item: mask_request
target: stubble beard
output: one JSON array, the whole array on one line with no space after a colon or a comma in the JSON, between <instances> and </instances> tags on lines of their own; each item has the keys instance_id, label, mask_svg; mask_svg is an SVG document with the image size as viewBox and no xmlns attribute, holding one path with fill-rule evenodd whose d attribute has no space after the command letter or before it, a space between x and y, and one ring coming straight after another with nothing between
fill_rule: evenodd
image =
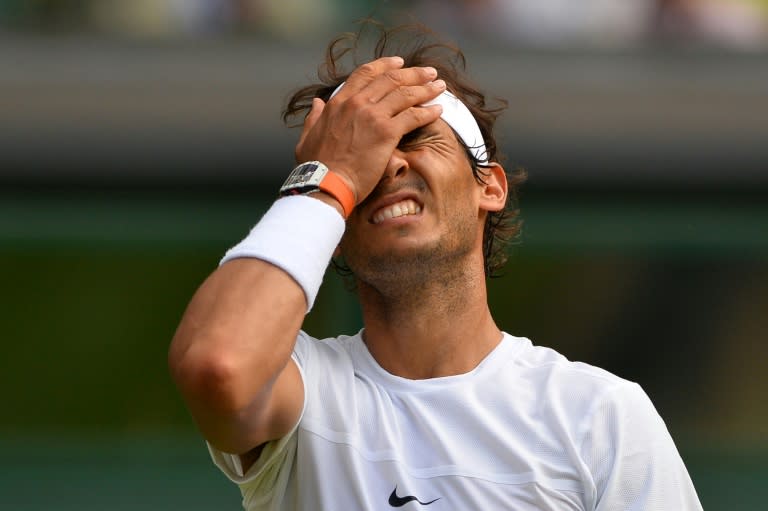
<instances>
[{"instance_id":1,"label":"stubble beard","mask_svg":"<svg viewBox=\"0 0 768 511\"><path fill-rule=\"evenodd\" d=\"M454 230L448 239L442 238L434 243L408 250L358 254L346 260L357 281L358 292L373 292L382 300L393 306L413 305L424 299L426 294L438 293L446 304L461 301L461 296L453 296L463 294L463 281L468 277L468 267L475 242L475 233L472 226L465 224Z\"/></svg>"}]
</instances>

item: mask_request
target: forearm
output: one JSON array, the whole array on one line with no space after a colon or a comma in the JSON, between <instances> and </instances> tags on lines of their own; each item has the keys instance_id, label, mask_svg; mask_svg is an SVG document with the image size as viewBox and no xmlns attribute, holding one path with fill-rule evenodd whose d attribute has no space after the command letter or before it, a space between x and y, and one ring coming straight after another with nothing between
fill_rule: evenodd
<instances>
[{"instance_id":1,"label":"forearm","mask_svg":"<svg viewBox=\"0 0 768 511\"><path fill-rule=\"evenodd\" d=\"M234 413L247 407L254 398L286 364L306 310L306 299L301 287L285 272L269 263L253 258L239 258L224 264L207 279L193 297L173 339L170 352L172 373L188 401L202 401L222 413Z\"/></svg>"},{"instance_id":2,"label":"forearm","mask_svg":"<svg viewBox=\"0 0 768 511\"><path fill-rule=\"evenodd\" d=\"M203 283L190 302L173 339L169 355L171 372L194 417L209 440L228 436L227 431L251 431L253 438L264 440L288 410L301 409L292 402L275 404L275 385L291 377L295 382L287 386L294 389L299 375L288 370L289 377L285 376L292 349L304 317L317 292L327 265L344 229L344 223L338 212L313 198L293 197L277 202L245 239L228 252L219 268ZM302 394L282 390L290 400L301 400ZM241 437L249 437L249 433L237 433Z\"/></svg>"},{"instance_id":3,"label":"forearm","mask_svg":"<svg viewBox=\"0 0 768 511\"><path fill-rule=\"evenodd\" d=\"M333 174L318 175L317 189L338 192L337 181L325 183L325 176L336 176L345 188L341 194L285 197L277 202L244 240L227 253L220 268L210 276L193 298L174 338L169 355L171 371L193 415L207 437L223 445L255 447L254 442L270 440L299 415L303 401L303 384L297 368L289 359L306 310L311 309L328 263L345 230L344 216L372 192L381 179L402 136L437 119L443 109L438 105L420 106L446 89L433 68L403 68L403 58L388 56L362 66L349 76L342 91L326 104L316 97L308 114L295 153L299 162L321 161ZM302 191L298 171L287 190Z\"/></svg>"}]
</instances>

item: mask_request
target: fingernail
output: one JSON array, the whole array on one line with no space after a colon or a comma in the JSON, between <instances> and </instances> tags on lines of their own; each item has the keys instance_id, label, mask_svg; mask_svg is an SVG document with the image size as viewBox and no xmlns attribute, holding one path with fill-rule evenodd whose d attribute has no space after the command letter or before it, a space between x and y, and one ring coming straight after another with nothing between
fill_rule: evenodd
<instances>
[{"instance_id":1,"label":"fingernail","mask_svg":"<svg viewBox=\"0 0 768 511\"><path fill-rule=\"evenodd\" d=\"M395 64L404 65L404 60L402 57L398 56L393 56L392 59Z\"/></svg>"},{"instance_id":2,"label":"fingernail","mask_svg":"<svg viewBox=\"0 0 768 511\"><path fill-rule=\"evenodd\" d=\"M432 76L436 76L437 75L437 71L435 68L431 67L426 67L425 69L428 75Z\"/></svg>"},{"instance_id":3,"label":"fingernail","mask_svg":"<svg viewBox=\"0 0 768 511\"><path fill-rule=\"evenodd\" d=\"M432 82L431 83L432 86L438 89L442 89L446 87L446 83L444 80L440 79L439 79Z\"/></svg>"}]
</instances>

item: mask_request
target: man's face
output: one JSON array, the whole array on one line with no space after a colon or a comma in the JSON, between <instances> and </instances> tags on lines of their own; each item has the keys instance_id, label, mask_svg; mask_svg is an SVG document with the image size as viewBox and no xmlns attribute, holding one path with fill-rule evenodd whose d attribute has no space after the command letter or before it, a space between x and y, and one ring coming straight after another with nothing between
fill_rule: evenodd
<instances>
[{"instance_id":1,"label":"man's face","mask_svg":"<svg viewBox=\"0 0 768 511\"><path fill-rule=\"evenodd\" d=\"M443 120L439 119L405 136L391 157L383 177L372 193L353 212L347 222L347 229L340 246L341 252L350 268L361 281L372 283L382 278L410 279L455 264L474 251L482 251L483 216L479 208L480 186L474 178L466 152L449 126Z\"/></svg>"}]
</instances>

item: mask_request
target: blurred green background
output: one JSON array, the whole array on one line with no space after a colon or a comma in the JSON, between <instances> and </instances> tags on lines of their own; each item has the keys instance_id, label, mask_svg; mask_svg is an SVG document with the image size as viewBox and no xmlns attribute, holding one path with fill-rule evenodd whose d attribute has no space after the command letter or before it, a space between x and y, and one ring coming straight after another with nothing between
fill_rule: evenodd
<instances>
[{"instance_id":1,"label":"blurred green background","mask_svg":"<svg viewBox=\"0 0 768 511\"><path fill-rule=\"evenodd\" d=\"M266 209L293 162L292 151L298 132L282 127L279 114L286 96L312 76L328 39L366 14L391 22L418 18L464 46L472 75L483 88L511 102L498 130L508 166L523 165L531 175L521 197L525 236L513 250L505 275L490 284L492 310L503 329L641 383L665 418L707 510L760 509L768 497L768 345L768 15L764 1L637 1L618 8L596 0L573 3L478 0L461 2L301 0L0 1L0 331L3 339L0 360L0 507L11 510L168 509L239 509L239 492L214 467L166 371L166 348L188 300L228 247L238 241ZM318 337L360 329L359 309L340 278L330 272L305 329Z\"/></svg>"}]
</instances>

